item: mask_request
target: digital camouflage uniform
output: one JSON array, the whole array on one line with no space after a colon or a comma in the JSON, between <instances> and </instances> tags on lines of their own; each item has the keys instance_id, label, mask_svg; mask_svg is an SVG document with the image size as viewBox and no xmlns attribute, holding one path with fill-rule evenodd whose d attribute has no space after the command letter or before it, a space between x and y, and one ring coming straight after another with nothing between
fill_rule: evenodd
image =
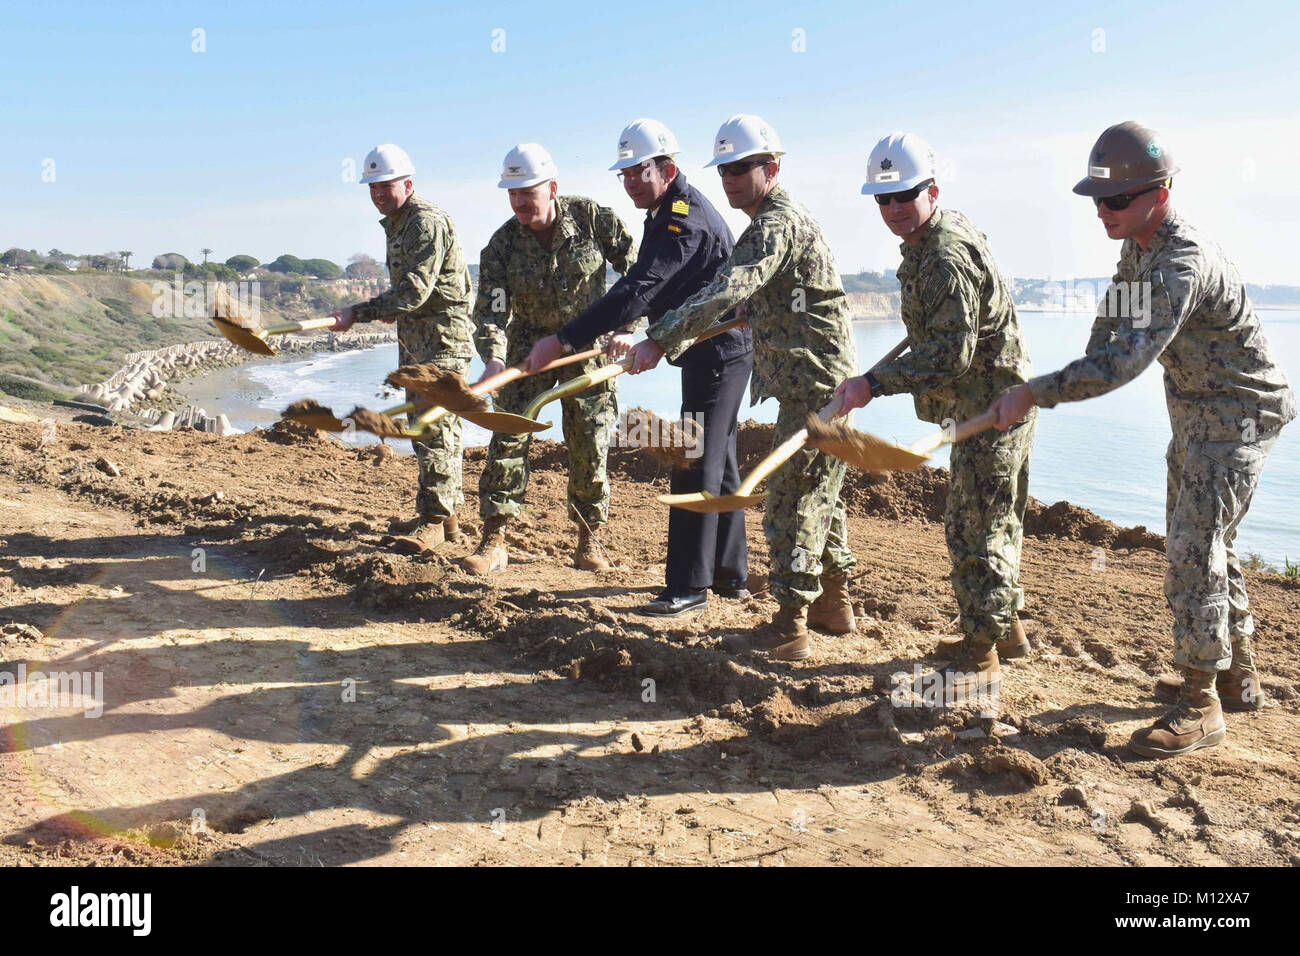
<instances>
[{"instance_id":1,"label":"digital camouflage uniform","mask_svg":"<svg viewBox=\"0 0 1300 956\"><path fill-rule=\"evenodd\" d=\"M694 339L739 303L746 302L746 319L753 332L754 354L751 405L771 396L779 401L773 448L804 427L807 418L831 402L836 385L855 372L856 353L850 327L849 307L832 254L816 220L778 184L761 202L756 215L710 283L652 325L647 333L675 360ZM771 560L770 589L779 604L795 607L812 603L821 592L820 576L845 574L855 563L847 542L845 510L839 494L845 471L843 461L805 447L769 477L763 523Z\"/></svg>"},{"instance_id":2,"label":"digital camouflage uniform","mask_svg":"<svg viewBox=\"0 0 1300 956\"><path fill-rule=\"evenodd\" d=\"M429 363L464 375L471 359L472 329L470 321L471 286L468 268L450 218L444 210L412 193L395 216L380 219L387 238L387 265L392 288L373 299L353 307L358 323L396 317L400 364ZM454 514L456 504L462 500L461 418L450 414L434 422L428 437L412 441L420 473L416 505L420 516L437 520ZM408 390L407 401L416 401L418 397Z\"/></svg>"},{"instance_id":3,"label":"digital camouflage uniform","mask_svg":"<svg viewBox=\"0 0 1300 956\"><path fill-rule=\"evenodd\" d=\"M901 310L910 345L909 353L873 372L881 395L912 392L918 418L950 426L980 414L1005 390L1026 381L1030 368L1011 294L989 251L985 238L960 211L935 209L919 244L902 243L903 260L897 271L901 287ZM953 445L950 460L950 486L945 517L945 534L953 566L950 577L959 608L963 633L980 642L1004 640L1025 600L1018 580L1035 418L1033 414L1006 432L989 430Z\"/></svg>"},{"instance_id":4,"label":"digital camouflage uniform","mask_svg":"<svg viewBox=\"0 0 1300 956\"><path fill-rule=\"evenodd\" d=\"M1265 338L1237 270L1218 248L1171 210L1144 252L1132 238L1124 241L1117 270L1094 323L1085 356L1055 372L1030 381L1036 404L1047 409L1062 401L1077 401L1104 394L1134 379L1155 360L1162 364L1173 437L1168 449L1166 595L1174 616L1175 664L1204 671L1228 670L1232 660L1232 638L1250 636L1254 626L1234 542L1238 525L1246 513L1266 459L1282 427L1296 416L1296 399Z\"/></svg>"},{"instance_id":5,"label":"digital camouflage uniform","mask_svg":"<svg viewBox=\"0 0 1300 956\"><path fill-rule=\"evenodd\" d=\"M637 257L636 244L624 223L613 211L585 197L560 196L551 250L544 249L531 230L513 217L495 232L480 256L479 288L474 308L476 346L483 361L500 360L509 366L524 361L536 341L554 332L605 294L606 260L621 274L625 274ZM613 379L562 401L562 430L569 449L568 499L572 510L591 528L608 521L609 492L607 462L609 441L617 419L616 386ZM532 436L495 433L489 447L489 459L480 478L480 513L483 518L518 515L522 507L529 476L528 450ZM570 378L591 372L606 363L602 357L514 381L498 391L494 404L501 410L519 413L541 393Z\"/></svg>"}]
</instances>

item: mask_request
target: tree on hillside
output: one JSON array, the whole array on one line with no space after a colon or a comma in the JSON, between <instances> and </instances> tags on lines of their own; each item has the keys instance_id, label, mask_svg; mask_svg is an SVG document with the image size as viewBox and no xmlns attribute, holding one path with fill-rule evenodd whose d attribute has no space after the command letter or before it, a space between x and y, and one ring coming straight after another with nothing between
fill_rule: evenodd
<instances>
[{"instance_id":1,"label":"tree on hillside","mask_svg":"<svg viewBox=\"0 0 1300 956\"><path fill-rule=\"evenodd\" d=\"M257 267L260 263L255 257L245 254L239 254L231 257L226 260L225 264L240 273L246 273Z\"/></svg>"},{"instance_id":2,"label":"tree on hillside","mask_svg":"<svg viewBox=\"0 0 1300 956\"><path fill-rule=\"evenodd\" d=\"M301 271L305 274L314 275L322 279L335 279L343 276L343 270L336 264L329 260L321 258L314 258L303 261Z\"/></svg>"},{"instance_id":3,"label":"tree on hillside","mask_svg":"<svg viewBox=\"0 0 1300 956\"><path fill-rule=\"evenodd\" d=\"M34 255L28 250L24 250L16 247L12 247L0 255L0 263L12 267L31 266L37 263L38 257Z\"/></svg>"},{"instance_id":4,"label":"tree on hillside","mask_svg":"<svg viewBox=\"0 0 1300 956\"><path fill-rule=\"evenodd\" d=\"M169 253L156 256L152 263L152 268L157 270L178 271L183 271L189 263L189 259L178 253Z\"/></svg>"},{"instance_id":5,"label":"tree on hillside","mask_svg":"<svg viewBox=\"0 0 1300 956\"><path fill-rule=\"evenodd\" d=\"M207 247L200 249L203 256L203 264L206 265L208 260L208 256L214 251Z\"/></svg>"},{"instance_id":6,"label":"tree on hillside","mask_svg":"<svg viewBox=\"0 0 1300 956\"><path fill-rule=\"evenodd\" d=\"M130 251L122 251L118 253L122 260L122 268L125 273L129 268L129 259L134 253Z\"/></svg>"},{"instance_id":7,"label":"tree on hillside","mask_svg":"<svg viewBox=\"0 0 1300 956\"><path fill-rule=\"evenodd\" d=\"M72 254L65 253L55 248L51 248L46 255L47 259L66 266L75 261L78 257Z\"/></svg>"},{"instance_id":8,"label":"tree on hillside","mask_svg":"<svg viewBox=\"0 0 1300 956\"><path fill-rule=\"evenodd\" d=\"M349 263L344 271L349 278L362 279L381 278L383 274L383 267L370 255L363 253L356 253L349 257Z\"/></svg>"},{"instance_id":9,"label":"tree on hillside","mask_svg":"<svg viewBox=\"0 0 1300 956\"><path fill-rule=\"evenodd\" d=\"M297 257L290 254L283 254L265 267L269 270L280 273L304 273L304 262Z\"/></svg>"}]
</instances>

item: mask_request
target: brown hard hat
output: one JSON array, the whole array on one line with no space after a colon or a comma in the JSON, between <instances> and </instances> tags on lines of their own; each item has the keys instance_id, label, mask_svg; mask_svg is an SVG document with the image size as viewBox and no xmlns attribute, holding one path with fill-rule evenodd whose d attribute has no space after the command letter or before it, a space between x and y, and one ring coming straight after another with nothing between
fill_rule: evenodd
<instances>
[{"instance_id":1,"label":"brown hard hat","mask_svg":"<svg viewBox=\"0 0 1300 956\"><path fill-rule=\"evenodd\" d=\"M1168 151L1164 149L1155 132L1133 121L1128 121L1110 127L1104 131L1093 146L1089 156L1088 175L1074 186L1073 191L1078 194L1091 197L1105 197L1123 194L1143 186L1170 179L1179 171Z\"/></svg>"}]
</instances>

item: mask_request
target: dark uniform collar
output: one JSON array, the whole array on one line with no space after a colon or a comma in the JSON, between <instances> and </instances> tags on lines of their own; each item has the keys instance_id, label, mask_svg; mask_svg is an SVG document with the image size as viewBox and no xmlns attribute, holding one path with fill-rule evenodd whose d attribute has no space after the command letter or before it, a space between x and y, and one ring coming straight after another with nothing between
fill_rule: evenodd
<instances>
[{"instance_id":1,"label":"dark uniform collar","mask_svg":"<svg viewBox=\"0 0 1300 956\"><path fill-rule=\"evenodd\" d=\"M687 198L688 185L685 174L679 168L676 176L667 188L654 212L647 209L644 222L648 225L653 220L658 218L658 211L662 209L665 204L671 204L674 200Z\"/></svg>"}]
</instances>

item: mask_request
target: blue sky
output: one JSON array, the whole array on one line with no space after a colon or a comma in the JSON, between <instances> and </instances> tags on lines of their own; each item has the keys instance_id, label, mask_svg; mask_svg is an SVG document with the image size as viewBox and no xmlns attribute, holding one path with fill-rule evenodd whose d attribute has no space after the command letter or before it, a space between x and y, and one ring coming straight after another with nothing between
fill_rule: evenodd
<instances>
[{"instance_id":1,"label":"blue sky","mask_svg":"<svg viewBox=\"0 0 1300 956\"><path fill-rule=\"evenodd\" d=\"M620 128L639 115L662 119L679 135L687 174L725 209L715 173L702 170L717 125L735 112L758 112L777 129L788 150L782 179L822 221L843 271L895 266L898 247L859 188L870 145L895 128L916 131L932 143L942 164L941 203L966 211L987 234L1004 273L1029 276L1108 275L1118 252L1095 222L1091 204L1069 193L1096 135L1110 123L1133 118L1157 128L1183 169L1174 191L1180 208L1220 241L1250 281L1300 284L1292 242L1300 222L1300 70L1294 50L1300 13L1289 3L1084 4L1055 7L1026 3L812 3L781 10L770 4L648 3L594 7L583 4L170 3L5 5L0 41L5 133L0 142L0 245L83 251L133 249L138 261L172 250L195 259L206 245L221 259L244 251L266 261L283 252L345 260L353 251L382 256L382 237L363 187L343 179L344 160L360 160L377 141L398 142L415 160L417 189L451 212L470 260L510 212L496 182L501 157L516 141L539 140L556 156L562 191L593 195L634 223L639 219L608 168ZM53 160L54 182L41 181L45 160ZM205 52L193 52L195 29L202 29ZM504 52L492 51L497 29L504 30ZM737 232L746 219L727 211Z\"/></svg>"}]
</instances>

